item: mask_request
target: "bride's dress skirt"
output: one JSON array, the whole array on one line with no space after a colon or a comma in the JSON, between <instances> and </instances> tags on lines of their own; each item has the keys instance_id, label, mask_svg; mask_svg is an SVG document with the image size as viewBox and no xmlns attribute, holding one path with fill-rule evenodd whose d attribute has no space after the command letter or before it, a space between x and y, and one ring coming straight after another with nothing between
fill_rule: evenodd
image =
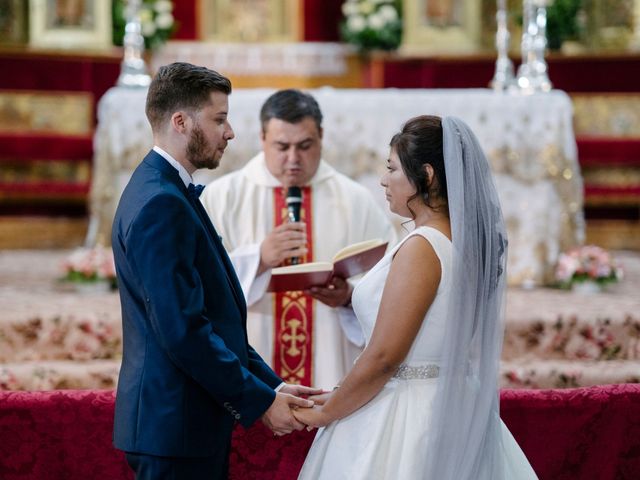
<instances>
[{"instance_id":1,"label":"bride's dress skirt","mask_svg":"<svg viewBox=\"0 0 640 480\"><path fill-rule=\"evenodd\" d=\"M412 235L421 235L429 241L440 259L443 273L436 297L430 307L405 361L409 373L417 366L416 375L408 374L401 378L393 377L370 402L342 420L333 423L318 432L304 465L299 478L313 480L387 480L424 480L432 410L438 379L428 375L442 358L443 338L446 324L450 291L450 277L452 246L450 241L444 234L430 227L420 227L412 232L363 277L353 291L353 306L366 338L370 339L374 328L384 287L393 256L402 243ZM506 480L528 480L537 478L523 453L506 427L501 422ZM478 384L470 380L469 388L478 388ZM431 480L461 480L440 478Z\"/></svg>"},{"instance_id":2,"label":"bride's dress skirt","mask_svg":"<svg viewBox=\"0 0 640 480\"><path fill-rule=\"evenodd\" d=\"M353 480L414 480L423 479L426 468L425 461L431 417L431 405L435 395L437 379L418 379L406 380L392 378L382 391L367 404L349 416L318 431L299 477L300 479ZM501 421L506 479L533 479L537 478L524 454L505 425Z\"/></svg>"}]
</instances>

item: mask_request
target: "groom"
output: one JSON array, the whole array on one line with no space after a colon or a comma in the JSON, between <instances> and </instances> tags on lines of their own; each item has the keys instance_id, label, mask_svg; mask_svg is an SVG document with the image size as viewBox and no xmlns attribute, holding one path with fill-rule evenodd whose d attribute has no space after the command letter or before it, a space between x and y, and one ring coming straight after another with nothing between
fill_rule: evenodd
<instances>
[{"instance_id":1,"label":"groom","mask_svg":"<svg viewBox=\"0 0 640 480\"><path fill-rule=\"evenodd\" d=\"M123 193L114 219L112 241L119 283L123 322L123 359L118 383L114 427L114 446L125 451L127 461L139 479L226 479L232 430L236 421L247 428L259 418L278 435L304 428L291 414L291 408L312 406L313 402L297 397L302 394L314 394L317 390L284 384L247 342L245 300L233 268L214 227L201 206L191 175L199 168L214 168L218 166L227 143L235 136L227 119L231 85L228 79L211 70L184 63L175 63L160 68L147 93L146 114L153 130L154 147L136 169Z\"/></svg>"}]
</instances>

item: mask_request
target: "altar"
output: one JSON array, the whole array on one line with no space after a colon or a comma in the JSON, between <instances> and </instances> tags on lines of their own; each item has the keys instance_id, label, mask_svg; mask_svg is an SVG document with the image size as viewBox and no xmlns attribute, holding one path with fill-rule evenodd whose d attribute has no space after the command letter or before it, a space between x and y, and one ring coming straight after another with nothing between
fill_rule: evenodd
<instances>
[{"instance_id":1,"label":"altar","mask_svg":"<svg viewBox=\"0 0 640 480\"><path fill-rule=\"evenodd\" d=\"M476 134L492 166L508 230L510 244L508 278L510 285L536 286L550 281L558 253L584 240L583 190L572 123L573 108L570 98L562 91L531 95L497 93L487 89L452 89L434 90L412 89L337 89L326 87L308 91L318 100L324 116L323 158L336 168L369 188L383 208L387 209L379 182L389 151L388 142L408 118L421 114L452 115L464 119ZM86 241L88 245L99 243L109 244L111 224L120 194L132 171L152 146L151 132L144 113L146 90L114 87L103 96L98 105L98 124L94 140L94 158L90 205L91 219ZM229 98L229 118L235 134L217 171L197 171L195 180L205 184L218 176L242 167L260 148L259 109L273 89L236 89ZM400 219L393 217L394 224L401 230Z\"/></svg>"}]
</instances>

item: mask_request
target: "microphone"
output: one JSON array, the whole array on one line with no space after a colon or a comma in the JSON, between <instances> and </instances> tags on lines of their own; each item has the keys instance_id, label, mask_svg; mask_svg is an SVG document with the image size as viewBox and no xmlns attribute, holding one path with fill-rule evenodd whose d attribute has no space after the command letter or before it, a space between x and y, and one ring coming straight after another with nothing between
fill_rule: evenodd
<instances>
[{"instance_id":1,"label":"microphone","mask_svg":"<svg viewBox=\"0 0 640 480\"><path fill-rule=\"evenodd\" d=\"M300 211L302 203L302 192L300 188L301 187L293 186L288 188L286 195L286 202L288 213L289 222L291 223L300 221ZM300 257L291 257L291 265L297 265L300 261Z\"/></svg>"}]
</instances>

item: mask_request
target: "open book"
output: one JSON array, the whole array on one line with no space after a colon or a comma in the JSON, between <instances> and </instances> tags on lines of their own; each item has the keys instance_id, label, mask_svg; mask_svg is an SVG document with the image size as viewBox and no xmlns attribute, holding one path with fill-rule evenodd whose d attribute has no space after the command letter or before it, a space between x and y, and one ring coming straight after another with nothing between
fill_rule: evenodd
<instances>
[{"instance_id":1,"label":"open book","mask_svg":"<svg viewBox=\"0 0 640 480\"><path fill-rule=\"evenodd\" d=\"M267 290L271 292L284 291L293 291L309 289L313 286L326 286L335 275L346 279L352 276L365 272L374 266L384 255L388 243L379 239L375 239L353 244L345 247L336 253L331 262L315 262L276 268L272 269L272 275Z\"/></svg>"}]
</instances>

